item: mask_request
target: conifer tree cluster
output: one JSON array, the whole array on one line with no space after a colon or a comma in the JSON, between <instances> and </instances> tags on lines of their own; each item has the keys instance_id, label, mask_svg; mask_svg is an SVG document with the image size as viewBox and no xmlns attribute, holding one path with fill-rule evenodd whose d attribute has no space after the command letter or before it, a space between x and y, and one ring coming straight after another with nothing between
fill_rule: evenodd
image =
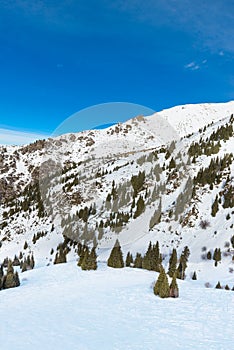
<instances>
[{"instance_id":1,"label":"conifer tree cluster","mask_svg":"<svg viewBox=\"0 0 234 350\"><path fill-rule=\"evenodd\" d=\"M218 129L211 134L210 137L205 140L201 139L200 140L199 142L192 143L190 147L189 148L188 152L191 157L197 157L203 154L209 156L218 153L221 145L219 141L227 141L233 134L232 118L230 118L230 122L225 125L218 127Z\"/></svg>"},{"instance_id":2,"label":"conifer tree cluster","mask_svg":"<svg viewBox=\"0 0 234 350\"><path fill-rule=\"evenodd\" d=\"M44 231L40 231L38 232L36 233L38 234L34 234L33 237L32 241L34 245L40 238L41 238L46 236L47 234L48 233Z\"/></svg>"},{"instance_id":3,"label":"conifer tree cluster","mask_svg":"<svg viewBox=\"0 0 234 350\"><path fill-rule=\"evenodd\" d=\"M22 259L20 263L21 270L22 272L26 272L25 271L33 269L35 265L34 257L32 253L31 257L29 254L26 259L25 257L23 261Z\"/></svg>"},{"instance_id":4,"label":"conifer tree cluster","mask_svg":"<svg viewBox=\"0 0 234 350\"><path fill-rule=\"evenodd\" d=\"M231 288L230 288L228 284L227 284L224 286L221 285L219 280L215 287L217 289L224 289L230 291L228 290L234 291L234 285L231 290Z\"/></svg>"},{"instance_id":5,"label":"conifer tree cluster","mask_svg":"<svg viewBox=\"0 0 234 350\"><path fill-rule=\"evenodd\" d=\"M174 274L170 285L169 284L167 275L163 267L161 265L159 276L154 286L154 294L162 298L166 298L170 297L177 298L179 295L179 290L176 279L176 274Z\"/></svg>"},{"instance_id":6,"label":"conifer tree cluster","mask_svg":"<svg viewBox=\"0 0 234 350\"><path fill-rule=\"evenodd\" d=\"M15 273L13 266L13 262L10 260L9 260L6 274L4 274L3 265L1 265L0 270L0 290L3 289L7 289L17 287L20 285L20 282L17 270Z\"/></svg>"},{"instance_id":7,"label":"conifer tree cluster","mask_svg":"<svg viewBox=\"0 0 234 350\"><path fill-rule=\"evenodd\" d=\"M160 270L162 259L160 252L159 245L158 240L153 246L151 242L150 242L146 253L142 261L142 268L145 269L159 272Z\"/></svg>"},{"instance_id":8,"label":"conifer tree cluster","mask_svg":"<svg viewBox=\"0 0 234 350\"><path fill-rule=\"evenodd\" d=\"M222 176L222 171L226 168L232 163L233 155L231 154L226 154L222 159L218 157L215 159L211 159L209 166L206 168L202 168L198 171L197 175L194 179L194 184L199 184L203 186L207 184L210 185L219 184L221 180Z\"/></svg>"}]
</instances>

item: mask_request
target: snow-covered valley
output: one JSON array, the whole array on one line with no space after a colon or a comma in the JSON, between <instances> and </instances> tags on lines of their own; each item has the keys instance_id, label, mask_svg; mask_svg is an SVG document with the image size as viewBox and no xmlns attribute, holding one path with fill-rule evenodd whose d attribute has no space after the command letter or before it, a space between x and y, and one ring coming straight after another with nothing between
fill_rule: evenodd
<instances>
[{"instance_id":1,"label":"snow-covered valley","mask_svg":"<svg viewBox=\"0 0 234 350\"><path fill-rule=\"evenodd\" d=\"M119 269L107 268L105 264L99 264L97 271L82 271L74 261L69 263L46 267L23 273L21 287L9 290L1 291L1 301L0 305L1 325L0 329L2 350L58 349L92 350L96 349L105 350L114 349L144 350L195 349L209 349L214 350L231 349L234 341L233 331L234 313L233 315L234 293L230 291L210 289L204 288L204 284L197 281L179 281L180 295L179 299L160 299L153 294L152 287L158 274L150 271L129 268Z\"/></svg>"}]
</instances>

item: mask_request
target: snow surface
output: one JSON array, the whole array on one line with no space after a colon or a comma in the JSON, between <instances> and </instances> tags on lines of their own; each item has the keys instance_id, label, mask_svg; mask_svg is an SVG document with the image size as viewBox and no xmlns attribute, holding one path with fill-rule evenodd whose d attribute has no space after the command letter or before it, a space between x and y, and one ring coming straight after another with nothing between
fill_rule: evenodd
<instances>
[{"instance_id":1,"label":"snow surface","mask_svg":"<svg viewBox=\"0 0 234 350\"><path fill-rule=\"evenodd\" d=\"M233 311L234 299L234 292L225 290L207 289L198 281L179 281L180 295L179 299L161 299L155 296L152 289L158 274L144 270L128 268L120 269L107 268L105 264L99 264L97 271L82 271L74 261L69 263L47 267L25 272L20 275L22 283L20 287L0 292L1 299L0 310L1 325L0 330L1 350L26 350L37 349L50 350L55 349L60 350L118 350L127 349L131 350L204 349L215 350L232 349L234 341L234 315Z\"/></svg>"}]
</instances>

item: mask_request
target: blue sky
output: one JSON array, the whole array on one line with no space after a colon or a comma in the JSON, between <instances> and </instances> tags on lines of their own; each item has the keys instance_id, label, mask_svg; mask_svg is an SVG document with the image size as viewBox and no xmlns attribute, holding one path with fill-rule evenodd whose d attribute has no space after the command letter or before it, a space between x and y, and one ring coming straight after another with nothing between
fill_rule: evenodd
<instances>
[{"instance_id":1,"label":"blue sky","mask_svg":"<svg viewBox=\"0 0 234 350\"><path fill-rule=\"evenodd\" d=\"M179 0L133 0L128 1L118 0L114 1L106 0L66 0L62 1L44 0L1 0L0 6L0 138L5 129L13 130L15 134L21 132L41 134L50 134L69 116L82 109L96 104L112 102L129 102L146 106L156 111L183 103L219 102L234 100L233 56L234 52L234 2L230 0L201 1ZM100 124L99 115L96 121L92 119L93 127ZM82 128L90 127L88 120L82 124ZM108 122L118 121L110 115Z\"/></svg>"}]
</instances>

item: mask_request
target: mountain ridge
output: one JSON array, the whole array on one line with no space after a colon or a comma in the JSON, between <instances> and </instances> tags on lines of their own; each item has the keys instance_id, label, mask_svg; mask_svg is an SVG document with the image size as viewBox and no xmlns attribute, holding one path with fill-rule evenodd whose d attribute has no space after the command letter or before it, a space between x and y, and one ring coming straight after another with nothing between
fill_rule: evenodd
<instances>
[{"instance_id":1,"label":"mountain ridge","mask_svg":"<svg viewBox=\"0 0 234 350\"><path fill-rule=\"evenodd\" d=\"M223 192L232 187L234 171L233 156L228 157L223 171L219 170L220 182L215 178L213 185L196 183L190 184L189 179L195 180L198 173L218 157L225 159L225 154L233 154L233 132L224 140L224 135L233 123L234 101L224 104L213 104L180 106L145 117L139 116L124 123L120 123L103 130L84 131L77 134L67 134L21 147L1 147L1 166L0 183L1 205L0 211L1 221L1 239L0 259L17 254L23 250L24 241L28 242L28 247L25 252L34 252L37 266L53 263L56 248L63 240L64 236L91 244L98 244L98 254L101 261L106 260L116 238L120 239L125 254L130 249L135 255L137 251L145 252L149 241L158 241L166 259L167 255L173 246L180 250L187 244L191 249L191 269L200 265L201 275L206 276L205 268L209 262L202 263L202 247L212 251L221 246L225 261L216 269L221 276L229 276L228 270L232 264L226 243L233 236L233 209L223 208L224 202ZM146 174L141 188L134 190L133 183L141 171ZM211 214L212 206L217 194L220 201L219 210L214 218ZM150 222L160 206L161 201L161 221L150 227ZM138 207L140 196L144 201L144 207L142 211ZM209 222L205 230L199 227L204 220ZM198 149L197 154L192 156L191 145ZM75 252L69 252L70 259L75 259ZM196 188L196 198L192 197L193 188ZM185 202L181 208L177 198ZM83 215L88 207L88 219ZM35 235L39 237L34 244L32 241ZM201 138L203 145L200 150L199 146ZM48 182L44 187L44 179ZM45 231L45 235L38 234Z\"/></svg>"}]
</instances>

